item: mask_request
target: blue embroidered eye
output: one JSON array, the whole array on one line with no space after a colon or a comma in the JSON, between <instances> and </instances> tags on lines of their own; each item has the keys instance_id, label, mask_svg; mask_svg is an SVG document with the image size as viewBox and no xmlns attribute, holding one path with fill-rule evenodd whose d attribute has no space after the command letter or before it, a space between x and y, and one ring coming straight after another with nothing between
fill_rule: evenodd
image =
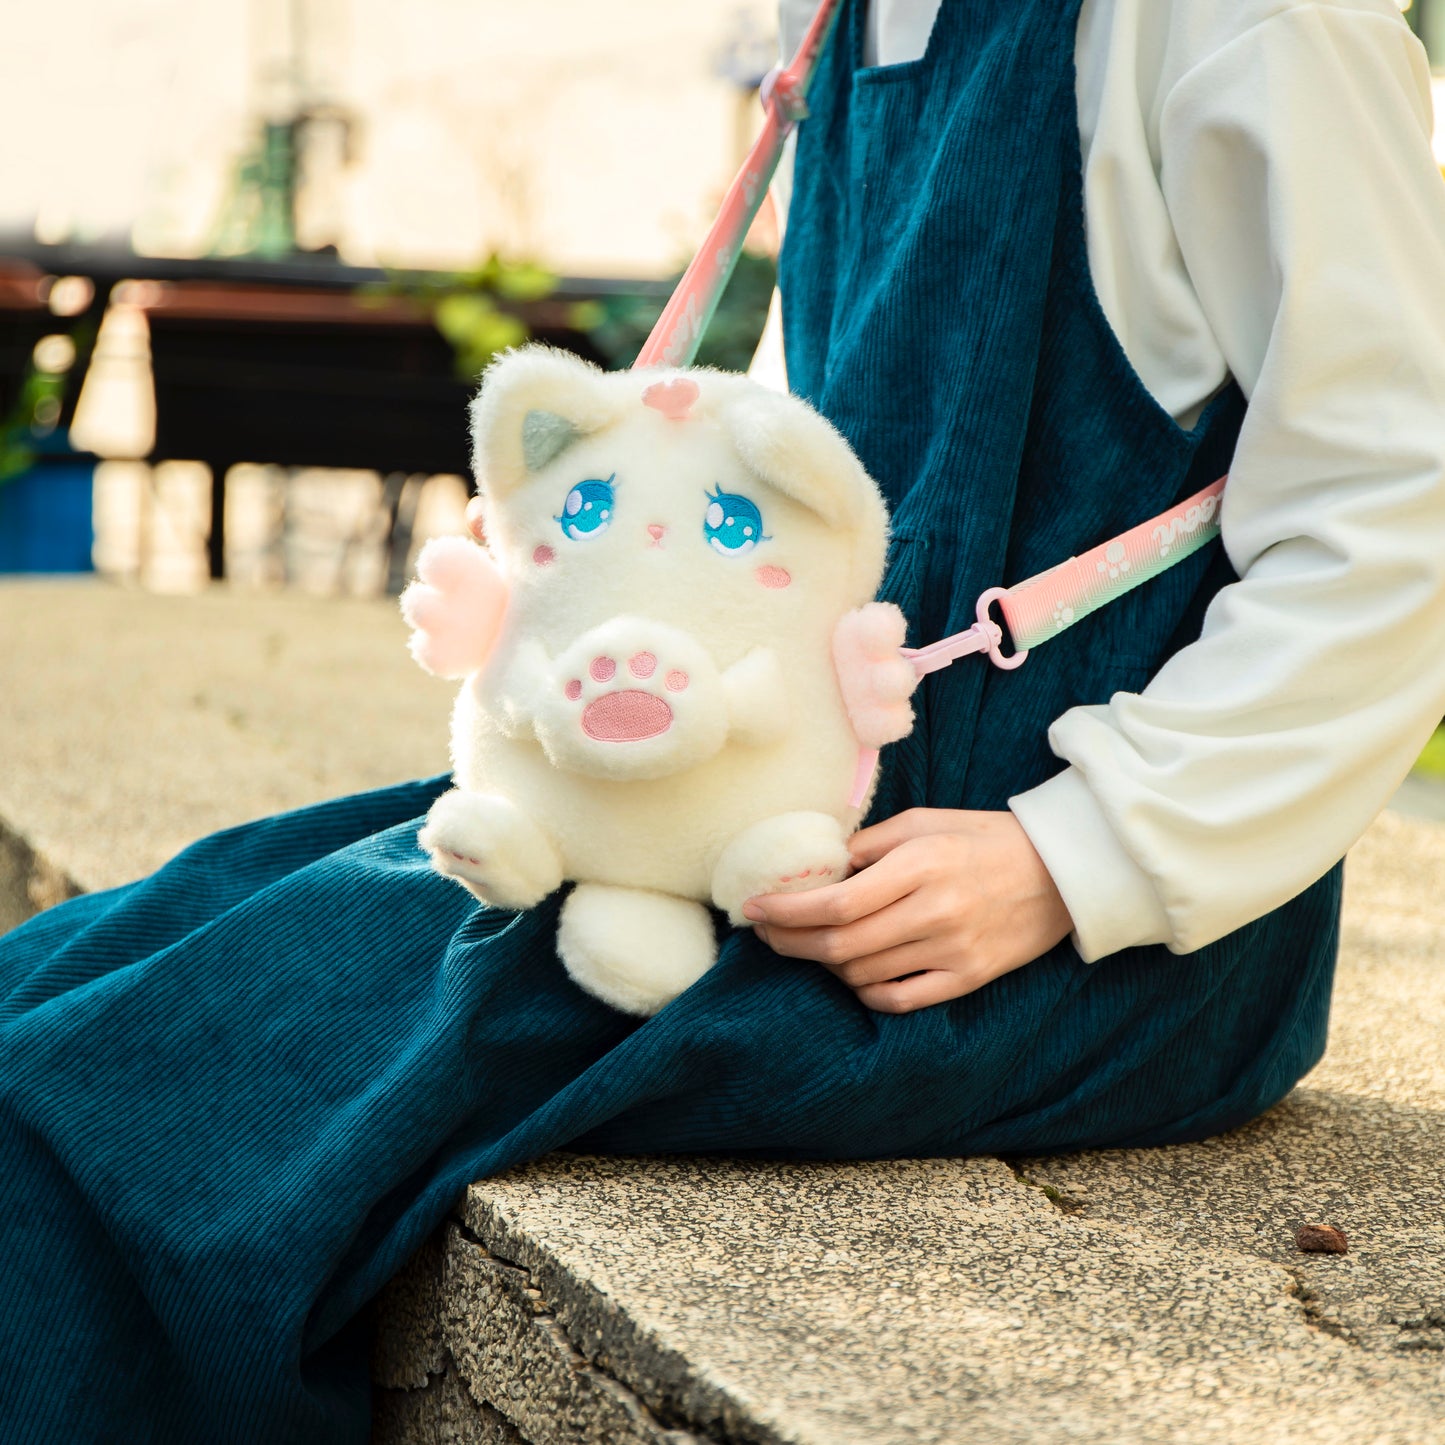
<instances>
[{"instance_id":1,"label":"blue embroidered eye","mask_svg":"<svg viewBox=\"0 0 1445 1445\"><path fill-rule=\"evenodd\" d=\"M575 485L565 498L563 514L554 519L560 523L565 535L575 540L584 540L601 534L610 524L614 505L613 476L605 480L590 479Z\"/></svg>"},{"instance_id":2,"label":"blue embroidered eye","mask_svg":"<svg viewBox=\"0 0 1445 1445\"><path fill-rule=\"evenodd\" d=\"M771 540L763 534L761 513L757 505L745 496L725 493L716 488L710 495L704 521L704 535L711 546L720 553L738 555L751 551L760 541Z\"/></svg>"}]
</instances>

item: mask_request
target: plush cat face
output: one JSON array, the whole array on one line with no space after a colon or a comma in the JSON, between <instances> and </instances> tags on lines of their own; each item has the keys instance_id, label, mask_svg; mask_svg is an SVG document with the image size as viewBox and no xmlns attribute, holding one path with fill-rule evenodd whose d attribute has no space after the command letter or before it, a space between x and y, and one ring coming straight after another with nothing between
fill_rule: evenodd
<instances>
[{"instance_id":1,"label":"plush cat face","mask_svg":"<svg viewBox=\"0 0 1445 1445\"><path fill-rule=\"evenodd\" d=\"M474 409L475 467L483 489L488 544L508 577L516 607L544 631L559 631L621 613L645 613L715 638L720 663L809 620L821 625L873 597L881 576L887 537L886 513L876 488L839 435L803 402L770 392L739 376L707 371L603 372L565 353L532 347L505 355L489 369Z\"/></svg>"}]
</instances>

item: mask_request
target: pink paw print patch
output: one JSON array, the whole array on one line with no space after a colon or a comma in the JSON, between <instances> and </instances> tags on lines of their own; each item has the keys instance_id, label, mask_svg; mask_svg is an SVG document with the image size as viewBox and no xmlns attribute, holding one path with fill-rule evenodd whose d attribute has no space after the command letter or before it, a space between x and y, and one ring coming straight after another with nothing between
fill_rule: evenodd
<instances>
[{"instance_id":1,"label":"pink paw print patch","mask_svg":"<svg viewBox=\"0 0 1445 1445\"><path fill-rule=\"evenodd\" d=\"M701 760L721 747L729 726L729 710L720 674L708 651L686 632L650 619L618 617L589 631L553 660L537 706L537 736L556 765L611 777L656 777Z\"/></svg>"},{"instance_id":2,"label":"pink paw print patch","mask_svg":"<svg viewBox=\"0 0 1445 1445\"><path fill-rule=\"evenodd\" d=\"M584 733L595 741L607 743L637 742L659 736L674 724L674 709L668 696L683 693L691 683L687 671L678 667L662 669L655 653L645 650L633 653L622 668L612 656L598 655L588 664L585 680L579 676L568 679L564 686L564 696L580 708L579 722Z\"/></svg>"}]
</instances>

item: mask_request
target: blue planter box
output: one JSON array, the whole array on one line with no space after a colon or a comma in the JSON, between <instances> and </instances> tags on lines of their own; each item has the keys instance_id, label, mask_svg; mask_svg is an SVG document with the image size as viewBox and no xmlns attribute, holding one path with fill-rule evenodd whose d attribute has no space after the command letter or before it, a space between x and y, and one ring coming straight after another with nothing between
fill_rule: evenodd
<instances>
[{"instance_id":1,"label":"blue planter box","mask_svg":"<svg viewBox=\"0 0 1445 1445\"><path fill-rule=\"evenodd\" d=\"M75 452L62 434L57 433L35 442L36 460L32 468L0 484L0 573L72 573L93 571L92 487L95 458L91 454Z\"/></svg>"}]
</instances>

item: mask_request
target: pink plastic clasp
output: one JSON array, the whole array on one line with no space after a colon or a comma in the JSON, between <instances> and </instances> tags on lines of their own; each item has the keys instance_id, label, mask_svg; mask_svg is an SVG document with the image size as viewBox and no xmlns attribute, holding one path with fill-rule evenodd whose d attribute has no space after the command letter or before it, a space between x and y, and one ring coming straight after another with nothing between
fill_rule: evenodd
<instances>
[{"instance_id":1,"label":"pink plastic clasp","mask_svg":"<svg viewBox=\"0 0 1445 1445\"><path fill-rule=\"evenodd\" d=\"M768 109L773 101L777 102L781 118L791 124L806 118L809 113L804 92L804 85L801 77L791 68L774 67L763 78L759 86L759 98L764 110Z\"/></svg>"},{"instance_id":2,"label":"pink plastic clasp","mask_svg":"<svg viewBox=\"0 0 1445 1445\"><path fill-rule=\"evenodd\" d=\"M988 610L992 603L1007 594L1007 589L993 587L979 597L976 609L977 622L968 629L918 649L901 649L902 656L911 659L919 678L949 665L958 658L980 652L986 653L991 663L1003 670L1012 670L1023 664L1029 654L1025 649L1006 656L999 651L1003 638L1002 628L989 617Z\"/></svg>"},{"instance_id":3,"label":"pink plastic clasp","mask_svg":"<svg viewBox=\"0 0 1445 1445\"><path fill-rule=\"evenodd\" d=\"M1002 670L1013 670L1021 666L1029 655L1027 649L1019 650L1005 657L999 650L999 645L1002 641L1002 629L989 618L989 609L992 604L1008 595L1008 589L997 587L986 590L979 598L976 605L977 627L987 628L991 640L987 649L990 662Z\"/></svg>"},{"instance_id":4,"label":"pink plastic clasp","mask_svg":"<svg viewBox=\"0 0 1445 1445\"><path fill-rule=\"evenodd\" d=\"M900 654L911 661L919 678L950 665L957 658L982 652L1000 669L1012 670L1022 665L1028 655L1027 649L1005 656L999 651L1003 638L1002 628L989 617L988 611L992 603L1007 595L1007 589L993 587L982 594L976 604L976 623L968 629L918 649L900 648ZM854 782L849 799L850 806L860 808L877 769L878 749L862 747L859 752Z\"/></svg>"}]
</instances>

